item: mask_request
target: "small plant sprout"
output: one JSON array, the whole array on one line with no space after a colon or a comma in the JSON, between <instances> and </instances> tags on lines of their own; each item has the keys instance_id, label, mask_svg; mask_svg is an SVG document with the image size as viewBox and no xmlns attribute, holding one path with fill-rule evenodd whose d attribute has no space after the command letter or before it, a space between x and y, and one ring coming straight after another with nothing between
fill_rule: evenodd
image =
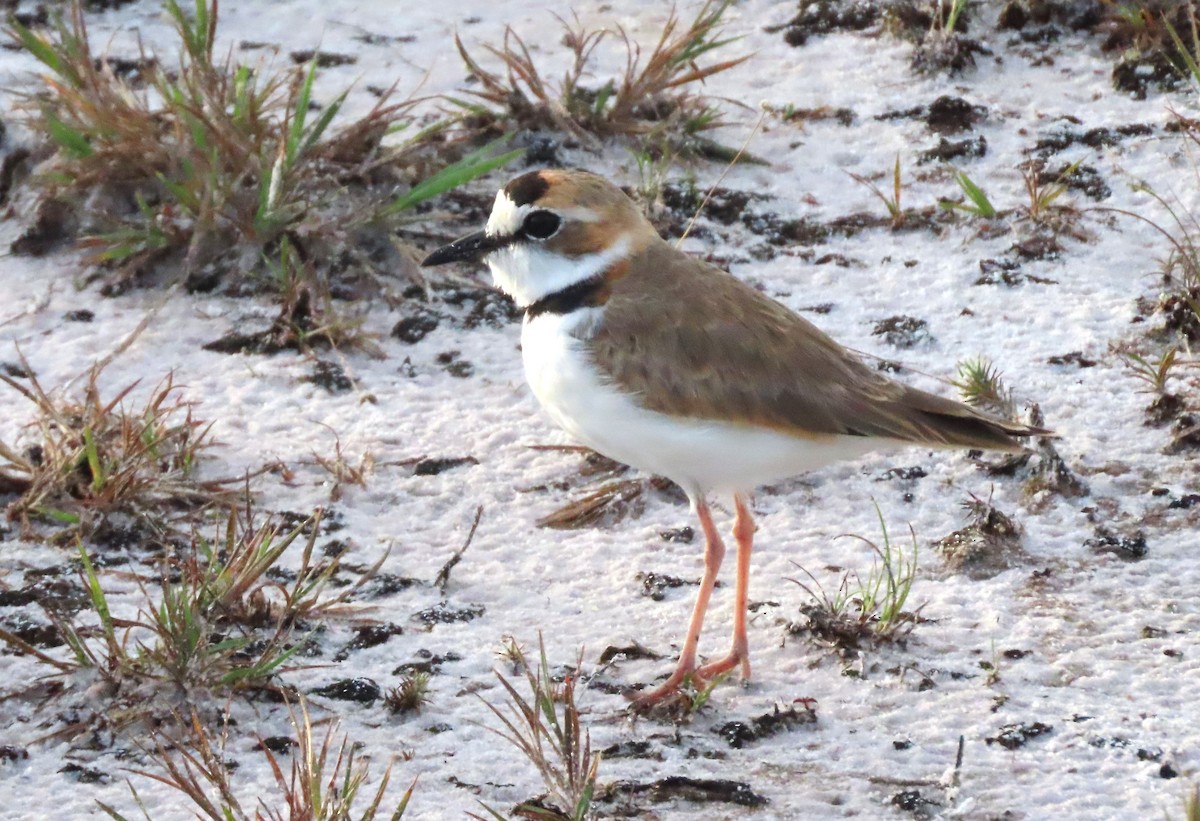
<instances>
[{"instance_id":1,"label":"small plant sprout","mask_svg":"<svg viewBox=\"0 0 1200 821\"><path fill-rule=\"evenodd\" d=\"M918 614L905 609L917 571L918 545L910 525L911 552L892 542L880 509L876 506L876 513L881 527L882 545L862 536L847 533L843 536L858 540L870 547L874 555L872 567L865 579L855 572L849 571L843 574L834 594L830 595L810 572L800 567L811 584L791 579L807 593L812 601L800 608L804 621L791 627L793 633L808 633L842 652L858 649L864 642L871 644L904 640L918 619Z\"/></svg>"},{"instance_id":2,"label":"small plant sprout","mask_svg":"<svg viewBox=\"0 0 1200 821\"><path fill-rule=\"evenodd\" d=\"M1055 181L1047 185L1044 182L1041 169L1035 165L1030 165L1022 169L1022 176L1026 192L1029 200L1026 209L1028 217L1035 222L1044 219L1053 203L1068 190L1067 180L1081 167L1082 159L1071 164L1059 174Z\"/></svg>"},{"instance_id":3,"label":"small plant sprout","mask_svg":"<svg viewBox=\"0 0 1200 821\"><path fill-rule=\"evenodd\" d=\"M562 39L572 55L571 67L559 82L548 82L539 70L525 41L512 28L506 30L502 46L485 45L484 49L503 63L504 75L485 70L456 35L456 45L467 69L481 86L470 94L481 100L496 120L509 120L518 128L551 127L577 135L618 136L673 140L676 150L695 153L697 146L696 134L721 124L720 112L711 100L690 90L691 86L745 62L748 56L702 64L715 51L738 39L722 37L721 19L731 0L707 0L686 28L672 9L654 48L646 55L621 26L614 31L625 48L625 71L594 88L582 84L595 50L614 33L608 29L587 30L576 17L572 23L557 17L565 33Z\"/></svg>"},{"instance_id":4,"label":"small plant sprout","mask_svg":"<svg viewBox=\"0 0 1200 821\"><path fill-rule=\"evenodd\" d=\"M344 736L336 742L337 721L330 722L322 739L316 736L304 701L288 711L297 738L287 775L276 753L262 746L279 792L275 795L263 795L260 790L248 791L250 796L240 796L233 782L222 746L216 746L199 718L192 716L192 734L184 742L166 742L159 738L152 754L160 771L135 770L134 774L163 784L183 794L196 818L218 821L372 821L377 817L388 793L393 764L389 764L374 790L368 790L369 764L356 756L359 746ZM397 821L404 817L415 787L415 780L396 803L392 812L382 816ZM129 821L110 806L99 801L100 808L115 821ZM147 821L152 819L131 782L129 789Z\"/></svg>"},{"instance_id":5,"label":"small plant sprout","mask_svg":"<svg viewBox=\"0 0 1200 821\"><path fill-rule=\"evenodd\" d=\"M1016 415L1016 406L1012 390L1005 385L1001 372L986 358L978 357L959 362L957 378L951 382L959 391L961 397L968 403L999 414L1006 418L1013 419Z\"/></svg>"},{"instance_id":6,"label":"small plant sprout","mask_svg":"<svg viewBox=\"0 0 1200 821\"><path fill-rule=\"evenodd\" d=\"M967 203L949 200L942 200L938 203L943 209L964 211L984 219L995 219L999 213L982 189L963 171L956 171L954 177L967 199Z\"/></svg>"},{"instance_id":7,"label":"small plant sprout","mask_svg":"<svg viewBox=\"0 0 1200 821\"><path fill-rule=\"evenodd\" d=\"M902 227L905 221L905 212L902 206L902 195L903 189L901 175L901 166L899 154L897 154L891 176L891 194L886 194L869 178L856 174L848 172L850 177L860 184L868 188L885 206L891 218L891 225L894 230Z\"/></svg>"},{"instance_id":8,"label":"small plant sprout","mask_svg":"<svg viewBox=\"0 0 1200 821\"><path fill-rule=\"evenodd\" d=\"M1131 351L1121 352L1119 356L1133 376L1147 384L1152 391L1159 394L1165 394L1167 383L1176 365L1180 363L1179 356L1179 349L1171 346L1157 357L1151 357Z\"/></svg>"},{"instance_id":9,"label":"small plant sprout","mask_svg":"<svg viewBox=\"0 0 1200 821\"><path fill-rule=\"evenodd\" d=\"M391 689L385 696L385 705L394 713L402 714L416 712L430 701L429 690L431 675L427 672L417 671L403 677L399 685Z\"/></svg>"},{"instance_id":10,"label":"small plant sprout","mask_svg":"<svg viewBox=\"0 0 1200 821\"><path fill-rule=\"evenodd\" d=\"M935 26L939 27L943 32L952 32L957 29L960 18L968 4L968 0L935 0L936 12L933 16Z\"/></svg>"},{"instance_id":11,"label":"small plant sprout","mask_svg":"<svg viewBox=\"0 0 1200 821\"><path fill-rule=\"evenodd\" d=\"M514 746L537 768L553 801L568 819L582 821L587 817L596 785L600 755L591 750L589 732L582 727L575 694L582 662L581 652L574 671L557 684L551 675L543 641L539 635L540 660L537 669L530 668L521 654L520 659L529 693L524 697L509 679L497 671L497 676L508 698L507 710L485 701L486 706L503 726L492 730Z\"/></svg>"}]
</instances>

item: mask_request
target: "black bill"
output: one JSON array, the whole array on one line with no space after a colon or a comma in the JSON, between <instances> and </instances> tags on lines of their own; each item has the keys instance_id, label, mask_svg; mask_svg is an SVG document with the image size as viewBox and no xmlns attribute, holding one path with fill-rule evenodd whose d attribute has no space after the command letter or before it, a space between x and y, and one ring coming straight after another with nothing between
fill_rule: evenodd
<instances>
[{"instance_id":1,"label":"black bill","mask_svg":"<svg viewBox=\"0 0 1200 821\"><path fill-rule=\"evenodd\" d=\"M509 238L487 236L486 231L479 231L460 238L432 252L421 263L421 267L431 267L457 261L472 261L481 259L489 253L502 247L509 242Z\"/></svg>"}]
</instances>

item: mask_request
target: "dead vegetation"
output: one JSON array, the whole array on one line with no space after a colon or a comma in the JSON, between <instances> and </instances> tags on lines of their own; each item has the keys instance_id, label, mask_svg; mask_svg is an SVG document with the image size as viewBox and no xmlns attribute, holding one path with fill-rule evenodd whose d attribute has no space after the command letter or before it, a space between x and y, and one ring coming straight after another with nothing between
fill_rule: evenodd
<instances>
[{"instance_id":1,"label":"dead vegetation","mask_svg":"<svg viewBox=\"0 0 1200 821\"><path fill-rule=\"evenodd\" d=\"M9 26L13 41L45 66L44 90L24 97L31 129L43 138L31 179L37 190L34 225L14 243L13 252L42 255L62 240L77 239L110 294L140 283L178 279L190 290L268 291L287 295L292 303L306 290L316 299L380 288L382 269L405 269L406 257L389 233L414 206L513 158L472 154L451 165L445 158L447 120L419 130L412 114L417 98L394 99L394 89L382 94L374 108L358 120L342 123L338 117L346 92L320 106L314 95L317 59L303 66L246 65L214 53L218 22L216 0L200 0L187 12L174 0L163 2L181 44L178 64L144 54L134 75L117 70L111 57L93 52L81 2L72 0L64 17L55 17L47 29L35 31L14 20ZM407 141L384 144L388 134L411 132ZM282 250L286 241L299 258L289 265Z\"/></svg>"},{"instance_id":2,"label":"dead vegetation","mask_svg":"<svg viewBox=\"0 0 1200 821\"><path fill-rule=\"evenodd\" d=\"M214 444L210 436L210 424L194 416L195 404L185 399L169 373L139 404L132 401L139 383L135 382L106 398L99 385L102 366L90 370L79 396L53 395L45 389L25 362L26 384L0 371L0 383L27 400L34 414L26 444L0 442L0 492L17 497L7 505L7 516L29 533L32 521L65 525L77 533L89 533L115 514L134 518L160 534L169 529L176 514L234 501L234 490L229 481L202 480L196 475L202 457Z\"/></svg>"},{"instance_id":3,"label":"dead vegetation","mask_svg":"<svg viewBox=\"0 0 1200 821\"><path fill-rule=\"evenodd\" d=\"M485 705L502 724L492 731L510 743L537 768L544 781L553 809L545 807L541 798L528 803L536 817L582 819L587 817L594 793L601 756L591 750L589 733L582 725L575 695L582 665L581 654L573 670L559 679L551 674L543 640L539 634L539 659L537 668L531 667L516 641L508 641L506 651L518 674L523 674L529 695L523 696L514 683L497 671L496 675L508 699L507 710L485 701ZM487 807L491 817L502 820L504 816Z\"/></svg>"},{"instance_id":4,"label":"dead vegetation","mask_svg":"<svg viewBox=\"0 0 1200 821\"><path fill-rule=\"evenodd\" d=\"M158 766L157 771L135 770L133 774L165 785L183 794L196 818L224 821L372 821L385 803L394 763L389 763L374 790L366 790L369 779L369 764L359 755L358 746L346 736L337 739L337 721L329 722L322 738L317 735L304 700L289 711L296 738L289 768L280 760L282 756L265 744L261 746L279 792L271 797L237 788L222 737L218 746L201 721L193 714L190 735L183 743L157 739L151 755ZM404 817L415 787L415 781L385 815L394 821ZM132 799L148 821L153 818L131 782ZM129 820L108 804L98 802L102 810L115 821Z\"/></svg>"},{"instance_id":5,"label":"dead vegetation","mask_svg":"<svg viewBox=\"0 0 1200 821\"><path fill-rule=\"evenodd\" d=\"M555 14L564 32L562 42L571 54L571 66L558 81L549 80L534 61L529 47L518 33L508 28L501 46L485 45L483 49L502 63L502 74L485 69L456 35L455 42L466 67L481 88L469 92L484 105L463 105L499 129L549 129L581 137L635 137L648 146L666 140L675 153L711 155L729 160L733 153L698 136L723 122L721 111L713 100L691 89L707 78L731 69L748 59L749 55L701 65L701 59L738 39L723 37L722 17L732 0L708 0L685 27L673 7L653 49L646 55L624 28L586 30L577 18L570 22ZM624 73L595 88L584 85L593 52L608 39L619 40L626 54Z\"/></svg>"}]
</instances>

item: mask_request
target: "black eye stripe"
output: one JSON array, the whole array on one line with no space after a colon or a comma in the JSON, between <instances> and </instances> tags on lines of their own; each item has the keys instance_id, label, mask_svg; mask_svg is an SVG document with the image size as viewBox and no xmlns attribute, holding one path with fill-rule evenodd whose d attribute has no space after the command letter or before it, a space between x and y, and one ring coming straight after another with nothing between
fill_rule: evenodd
<instances>
[{"instance_id":1,"label":"black eye stripe","mask_svg":"<svg viewBox=\"0 0 1200 821\"><path fill-rule=\"evenodd\" d=\"M526 216L521 227L521 233L530 239L543 240L553 236L561 226L561 218L552 212L545 210L534 210Z\"/></svg>"}]
</instances>

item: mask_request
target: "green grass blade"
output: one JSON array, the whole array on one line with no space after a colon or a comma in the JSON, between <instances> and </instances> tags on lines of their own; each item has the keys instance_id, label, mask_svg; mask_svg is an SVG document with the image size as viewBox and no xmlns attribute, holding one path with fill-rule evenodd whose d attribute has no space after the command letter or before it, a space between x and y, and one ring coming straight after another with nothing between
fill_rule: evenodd
<instances>
[{"instance_id":1,"label":"green grass blade","mask_svg":"<svg viewBox=\"0 0 1200 821\"><path fill-rule=\"evenodd\" d=\"M525 153L523 149L518 149L496 156L488 157L492 150L502 142L503 138L483 147L441 170L436 174L413 187L407 194L390 204L384 211L384 215L392 215L411 208L422 202L460 186L507 164Z\"/></svg>"},{"instance_id":2,"label":"green grass blade","mask_svg":"<svg viewBox=\"0 0 1200 821\"><path fill-rule=\"evenodd\" d=\"M291 167L294 163L299 150L304 133L308 110L311 99L311 93L316 73L317 64L315 54L309 64L307 72L296 97L294 110L286 145L287 166Z\"/></svg>"},{"instance_id":3,"label":"green grass blade","mask_svg":"<svg viewBox=\"0 0 1200 821\"><path fill-rule=\"evenodd\" d=\"M55 115L47 111L44 116L46 131L55 143L59 145L67 154L77 159L82 159L92 155L94 150L86 136L81 132L65 124Z\"/></svg>"},{"instance_id":4,"label":"green grass blade","mask_svg":"<svg viewBox=\"0 0 1200 821\"><path fill-rule=\"evenodd\" d=\"M50 43L40 37L13 18L10 23L12 33L15 34L21 46L40 62L46 66L58 76L73 83L73 77L64 71L64 65L59 54Z\"/></svg>"},{"instance_id":5,"label":"green grass blade","mask_svg":"<svg viewBox=\"0 0 1200 821\"><path fill-rule=\"evenodd\" d=\"M962 171L956 171L955 178L960 187L971 202L980 216L987 218L994 218L998 213L983 190Z\"/></svg>"},{"instance_id":6,"label":"green grass blade","mask_svg":"<svg viewBox=\"0 0 1200 821\"><path fill-rule=\"evenodd\" d=\"M99 455L93 432L89 426L84 426L82 433L84 444L84 452L92 476L91 487L94 494L102 491L106 483L106 476Z\"/></svg>"}]
</instances>

